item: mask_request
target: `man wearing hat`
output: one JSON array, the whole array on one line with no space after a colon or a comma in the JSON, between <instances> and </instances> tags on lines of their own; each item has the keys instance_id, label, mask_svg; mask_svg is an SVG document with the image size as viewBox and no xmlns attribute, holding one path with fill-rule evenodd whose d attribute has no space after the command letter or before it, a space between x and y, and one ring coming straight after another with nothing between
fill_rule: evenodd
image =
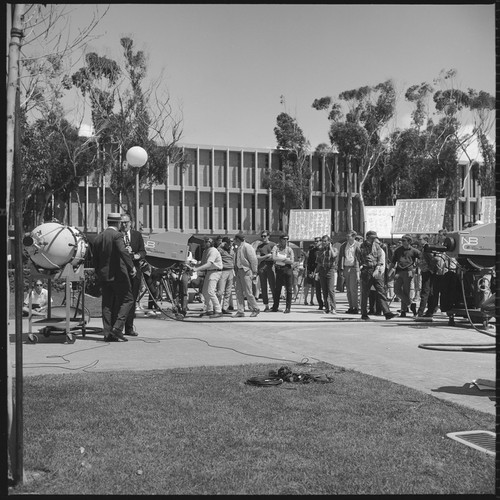
<instances>
[{"instance_id":1,"label":"man wearing hat","mask_svg":"<svg viewBox=\"0 0 500 500\"><path fill-rule=\"evenodd\" d=\"M415 273L417 260L421 258L421 252L412 246L412 237L406 233L401 239L402 245L395 250L390 263L391 268L396 268L394 279L394 293L401 299L401 317L405 317L410 307L414 315L417 315L416 307L416 303L412 302L411 295L411 286Z\"/></svg>"},{"instance_id":2,"label":"man wearing hat","mask_svg":"<svg viewBox=\"0 0 500 500\"><path fill-rule=\"evenodd\" d=\"M278 312L282 288L285 287L286 299L286 303L284 313L290 313L293 293L293 274L292 265L294 261L294 254L292 249L288 244L289 236L285 234L280 236L279 243L272 248L272 258L274 262L276 274L276 283L273 296L274 298L273 306L271 310L273 312Z\"/></svg>"},{"instance_id":3,"label":"man wearing hat","mask_svg":"<svg viewBox=\"0 0 500 500\"><path fill-rule=\"evenodd\" d=\"M384 282L383 282L385 263L385 257L380 245L376 242L377 234L375 231L367 231L365 240L355 249L355 255L360 267L361 297L361 319L365 320L369 319L367 308L370 290L373 285L375 289L384 315L388 320L396 316L390 310L384 288Z\"/></svg>"},{"instance_id":4,"label":"man wearing hat","mask_svg":"<svg viewBox=\"0 0 500 500\"><path fill-rule=\"evenodd\" d=\"M123 331L127 317L134 304L131 281L135 276L137 272L130 255L125 246L123 235L120 231L121 217L120 213L109 213L107 217L108 227L96 237L93 247L93 262L97 278L101 285L102 291L102 316L104 336L106 341L128 341L124 336Z\"/></svg>"},{"instance_id":5,"label":"man wearing hat","mask_svg":"<svg viewBox=\"0 0 500 500\"><path fill-rule=\"evenodd\" d=\"M234 261L235 273L235 286L237 302L237 312L233 317L244 317L245 303L244 305L245 297L251 312L251 317L256 317L260 312L257 302L253 294L252 285L253 278L256 277L258 270L258 262L256 253L253 247L245 241L245 235L241 232L235 235L234 242L236 248Z\"/></svg>"}]
</instances>

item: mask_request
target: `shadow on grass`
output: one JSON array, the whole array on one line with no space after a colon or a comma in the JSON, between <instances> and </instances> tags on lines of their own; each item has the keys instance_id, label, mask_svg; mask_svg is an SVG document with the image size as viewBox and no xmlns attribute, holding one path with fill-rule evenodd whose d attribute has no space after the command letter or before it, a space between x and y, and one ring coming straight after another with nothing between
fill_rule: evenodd
<instances>
[{"instance_id":1,"label":"shadow on grass","mask_svg":"<svg viewBox=\"0 0 500 500\"><path fill-rule=\"evenodd\" d=\"M436 389L431 389L432 392L437 392L453 394L474 396L487 397L492 401L496 401L495 391L494 389L490 390L480 390L474 386L471 387L469 383L466 383L462 386L443 386Z\"/></svg>"}]
</instances>

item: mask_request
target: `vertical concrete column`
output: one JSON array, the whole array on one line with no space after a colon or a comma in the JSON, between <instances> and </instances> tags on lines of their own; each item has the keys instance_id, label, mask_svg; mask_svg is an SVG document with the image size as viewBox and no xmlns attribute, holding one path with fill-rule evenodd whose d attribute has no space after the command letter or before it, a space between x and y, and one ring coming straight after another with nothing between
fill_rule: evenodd
<instances>
[{"instance_id":1,"label":"vertical concrete column","mask_svg":"<svg viewBox=\"0 0 500 500\"><path fill-rule=\"evenodd\" d=\"M244 154L242 149L240 152L240 159L239 174L240 184L239 188L240 200L239 223L240 230L243 230L243 226L244 216L243 218L244 210L244 203L243 184L244 178L243 174L244 172L243 168L244 164Z\"/></svg>"},{"instance_id":2,"label":"vertical concrete column","mask_svg":"<svg viewBox=\"0 0 500 500\"><path fill-rule=\"evenodd\" d=\"M272 214L273 210L272 209L273 205L272 192L271 188L268 188L268 201L267 226L266 230L273 232L272 231ZM272 167L272 152L271 149L268 153L268 167L270 171Z\"/></svg>"},{"instance_id":3,"label":"vertical concrete column","mask_svg":"<svg viewBox=\"0 0 500 500\"><path fill-rule=\"evenodd\" d=\"M334 183L334 226L336 231L340 230L339 229L339 196L340 192L339 185L339 174L338 155L334 155L334 180L333 178Z\"/></svg>"},{"instance_id":4,"label":"vertical concrete column","mask_svg":"<svg viewBox=\"0 0 500 500\"><path fill-rule=\"evenodd\" d=\"M213 234L214 230L214 215L215 199L214 176L214 149L212 146L211 151L210 169L211 195L211 201L210 214L209 219L210 219L209 223L210 229Z\"/></svg>"}]
</instances>

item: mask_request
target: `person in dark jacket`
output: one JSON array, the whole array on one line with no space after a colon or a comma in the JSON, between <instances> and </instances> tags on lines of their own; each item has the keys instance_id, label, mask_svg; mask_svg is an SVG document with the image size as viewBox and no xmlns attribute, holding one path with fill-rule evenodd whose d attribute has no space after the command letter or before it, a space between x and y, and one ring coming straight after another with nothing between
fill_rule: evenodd
<instances>
[{"instance_id":1,"label":"person in dark jacket","mask_svg":"<svg viewBox=\"0 0 500 500\"><path fill-rule=\"evenodd\" d=\"M323 310L324 306L322 295L321 287L319 277L316 272L316 256L320 246L321 246L321 237L315 237L314 242L314 248L310 249L308 256L307 263L307 272L309 276L314 282L313 286L314 286L316 297L318 304L318 310Z\"/></svg>"},{"instance_id":2,"label":"person in dark jacket","mask_svg":"<svg viewBox=\"0 0 500 500\"><path fill-rule=\"evenodd\" d=\"M138 335L134 328L134 324L135 311L138 306L137 302L142 282L142 275L141 264L144 260L146 256L144 241L141 232L138 231L132 228L132 224L131 215L124 213L121 217L121 230L123 234L124 241L126 248L130 255L136 269L136 274L132 281L132 292L134 300L134 307L132 307L127 317L125 325L125 335L136 336Z\"/></svg>"},{"instance_id":3,"label":"person in dark jacket","mask_svg":"<svg viewBox=\"0 0 500 500\"><path fill-rule=\"evenodd\" d=\"M135 276L137 272L129 252L125 246L123 235L120 231L121 217L120 213L109 213L107 219L109 226L97 236L94 242L93 262L97 279L100 283L102 291L102 316L104 336L106 341L127 341L123 334L126 320L129 313L134 304L131 281Z\"/></svg>"},{"instance_id":4,"label":"person in dark jacket","mask_svg":"<svg viewBox=\"0 0 500 500\"><path fill-rule=\"evenodd\" d=\"M332 244L329 235L323 235L321 241L321 245L316 255L316 271L319 275L319 279L323 296L323 300L326 314L336 314L335 280L337 269L337 264L339 252Z\"/></svg>"}]
</instances>

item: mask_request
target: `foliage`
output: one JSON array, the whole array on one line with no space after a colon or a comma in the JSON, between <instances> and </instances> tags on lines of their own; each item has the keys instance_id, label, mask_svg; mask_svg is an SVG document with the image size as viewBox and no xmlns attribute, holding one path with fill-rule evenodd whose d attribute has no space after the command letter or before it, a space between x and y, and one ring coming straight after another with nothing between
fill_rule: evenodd
<instances>
[{"instance_id":1,"label":"foliage","mask_svg":"<svg viewBox=\"0 0 500 500\"><path fill-rule=\"evenodd\" d=\"M391 179L391 183L383 183L382 199L444 197L451 201L456 200L460 193L458 170L458 157L461 152L467 153L467 146L476 138L484 160L481 166L469 159L468 172L475 172L483 188L483 196L493 192L493 175L495 163L492 145L489 142L486 133L493 122L490 114L494 109L495 99L486 92L469 89L465 92L457 88L454 82L456 70L443 70L433 83L438 86L437 90L427 82L409 87L405 94L406 99L416 106L412 114L412 127L406 130L393 132L390 137L390 149L384 157L384 166L380 174L387 179ZM461 127L472 116L475 124L471 134L461 132ZM428 102L432 98L435 111L431 114Z\"/></svg>"},{"instance_id":2,"label":"foliage","mask_svg":"<svg viewBox=\"0 0 500 500\"><path fill-rule=\"evenodd\" d=\"M274 129L281 162L279 170L268 169L263 180L263 187L273 189L273 195L279 202L280 208L285 217L291 209L302 209L307 207L310 192L311 166L309 160L309 150L310 146L296 120L284 112L277 116L277 125Z\"/></svg>"},{"instance_id":3,"label":"foliage","mask_svg":"<svg viewBox=\"0 0 500 500\"><path fill-rule=\"evenodd\" d=\"M54 216L47 208L51 197L59 199L67 206L70 194L76 190L80 182L91 170L93 152L83 138L78 137L78 130L56 111L30 124L24 119L22 123L22 134L21 153L23 201L24 227L31 228Z\"/></svg>"},{"instance_id":4,"label":"foliage","mask_svg":"<svg viewBox=\"0 0 500 500\"><path fill-rule=\"evenodd\" d=\"M149 88L145 88L144 84L147 74L147 57L143 51L134 49L134 40L125 36L120 41L123 51L123 68L117 62L93 53L86 56L86 65L75 73L72 77L73 84L79 89L84 97L89 96L92 109L92 118L96 136L104 159L103 168L110 173L110 189L117 199L123 196L122 206L137 218L132 209L132 196L135 191L135 169L129 168L124 160L126 151L133 146L142 146L148 152L148 163L139 170L139 183L142 188L146 182L164 183L168 174L168 165L173 162L183 168L184 160L181 150L176 145L182 133L181 120L173 116L169 94L164 98L158 98L158 83ZM171 140L165 136L169 130L172 135Z\"/></svg>"},{"instance_id":5,"label":"foliage","mask_svg":"<svg viewBox=\"0 0 500 500\"><path fill-rule=\"evenodd\" d=\"M396 95L394 85L391 79L373 86L364 86L354 89L341 92L338 96L340 102L336 102L330 97L324 97L313 101L312 108L319 110L327 110L330 123L329 137L332 144L347 163L349 169L352 160L357 164L360 184L359 190L361 210L364 211L364 193L365 185L368 192L372 191L371 184L367 182L375 169L386 148L386 144L382 137L383 130L395 113ZM352 208L353 176L348 175L348 229L352 229Z\"/></svg>"}]
</instances>

